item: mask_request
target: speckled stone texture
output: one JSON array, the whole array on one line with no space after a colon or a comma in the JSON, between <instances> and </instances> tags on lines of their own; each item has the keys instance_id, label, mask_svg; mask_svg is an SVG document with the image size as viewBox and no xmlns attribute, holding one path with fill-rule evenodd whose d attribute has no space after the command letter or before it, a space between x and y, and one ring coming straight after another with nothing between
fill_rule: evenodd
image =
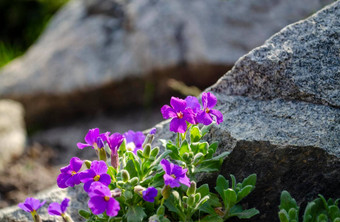
<instances>
[{"instance_id":1,"label":"speckled stone texture","mask_svg":"<svg viewBox=\"0 0 340 222\"><path fill-rule=\"evenodd\" d=\"M2 170L13 158L18 157L23 154L25 148L26 138L26 130L24 120L24 114L25 114L23 106L19 103L15 101L9 100L0 100L0 170Z\"/></svg>"},{"instance_id":2,"label":"speckled stone texture","mask_svg":"<svg viewBox=\"0 0 340 222\"><path fill-rule=\"evenodd\" d=\"M307 202L315 198L320 193L327 197L340 198L340 144L339 75L340 66L339 61L339 32L340 2L337 1L309 18L285 28L268 40L263 46L256 48L246 55L239 59L234 68L223 76L218 82L207 90L212 92L217 96L218 102L216 109L221 110L224 116L224 122L219 125L213 126L206 139L210 142L219 141L219 151L230 150L230 155L225 159L220 173L228 179L230 174L234 174L239 182L252 173L257 173L258 179L256 188L249 197L242 201L245 208L255 207L260 210L260 214L248 221L257 221L266 222L279 221L277 216L280 194L283 189L289 191L303 209ZM157 138L171 139L175 137L174 133L169 132L169 120L157 125ZM199 183L209 183L210 187L214 187L217 174L207 174L202 176ZM13 217L14 213L7 213L6 217ZM5 217L0 214L0 220ZM239 221L233 218L229 221Z\"/></svg>"},{"instance_id":3,"label":"speckled stone texture","mask_svg":"<svg viewBox=\"0 0 340 222\"><path fill-rule=\"evenodd\" d=\"M205 88L212 84L234 65L235 61L250 50L262 44L265 40L285 26L308 16L333 1L331 0L258 0L254 1L244 0L233 1L215 0L173 0L169 1L159 0L134 0L130 1L114 0L74 0L58 13L37 43L24 55L5 67L0 73L0 96L19 100L25 105L27 123L45 125L57 124L82 114L92 115L100 110L114 111L123 107L145 105L145 97L150 93L147 89L151 89L156 100L169 95L168 78L175 78L191 85L196 85Z\"/></svg>"}]
</instances>

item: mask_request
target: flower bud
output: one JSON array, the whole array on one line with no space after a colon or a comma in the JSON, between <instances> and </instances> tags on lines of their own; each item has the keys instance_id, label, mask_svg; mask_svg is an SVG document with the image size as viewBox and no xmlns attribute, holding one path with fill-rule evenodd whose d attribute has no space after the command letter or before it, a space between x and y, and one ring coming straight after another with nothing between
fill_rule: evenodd
<instances>
[{"instance_id":1,"label":"flower bud","mask_svg":"<svg viewBox=\"0 0 340 222\"><path fill-rule=\"evenodd\" d=\"M93 163L89 160L85 160L84 163L85 161L85 165L87 168L88 169L92 168L91 167L91 163Z\"/></svg>"},{"instance_id":2,"label":"flower bud","mask_svg":"<svg viewBox=\"0 0 340 222\"><path fill-rule=\"evenodd\" d=\"M196 182L195 181L191 181L190 186L187 190L187 192L186 192L188 196L196 193Z\"/></svg>"},{"instance_id":3,"label":"flower bud","mask_svg":"<svg viewBox=\"0 0 340 222\"><path fill-rule=\"evenodd\" d=\"M105 148L104 150L104 148L100 148L99 151L99 159L104 161L105 163L107 159Z\"/></svg>"},{"instance_id":4,"label":"flower bud","mask_svg":"<svg viewBox=\"0 0 340 222\"><path fill-rule=\"evenodd\" d=\"M195 164L199 162L200 160L204 155L204 154L200 152L198 153L194 156L193 164L194 163Z\"/></svg>"},{"instance_id":5,"label":"flower bud","mask_svg":"<svg viewBox=\"0 0 340 222\"><path fill-rule=\"evenodd\" d=\"M142 150L137 150L137 155L140 159L144 159L143 153Z\"/></svg>"},{"instance_id":6,"label":"flower bud","mask_svg":"<svg viewBox=\"0 0 340 222\"><path fill-rule=\"evenodd\" d=\"M188 161L189 159L189 154L188 153L184 153L182 157L183 157L183 160Z\"/></svg>"},{"instance_id":7,"label":"flower bud","mask_svg":"<svg viewBox=\"0 0 340 222\"><path fill-rule=\"evenodd\" d=\"M187 204L188 206L193 207L194 203L195 203L195 199L194 195L189 195L187 200Z\"/></svg>"},{"instance_id":8,"label":"flower bud","mask_svg":"<svg viewBox=\"0 0 340 222\"><path fill-rule=\"evenodd\" d=\"M132 177L134 178L130 179L130 181L129 181L132 186L134 186L139 182L139 178L137 177Z\"/></svg>"},{"instance_id":9,"label":"flower bud","mask_svg":"<svg viewBox=\"0 0 340 222\"><path fill-rule=\"evenodd\" d=\"M200 193L196 193L194 197L195 197L195 202L199 202L201 199L201 194Z\"/></svg>"},{"instance_id":10,"label":"flower bud","mask_svg":"<svg viewBox=\"0 0 340 222\"><path fill-rule=\"evenodd\" d=\"M155 158L158 154L159 152L159 147L156 147L151 150L151 154L150 155Z\"/></svg>"},{"instance_id":11,"label":"flower bud","mask_svg":"<svg viewBox=\"0 0 340 222\"><path fill-rule=\"evenodd\" d=\"M150 144L146 144L146 145L143 151L143 155L145 158L149 158L151 150L151 145Z\"/></svg>"},{"instance_id":12,"label":"flower bud","mask_svg":"<svg viewBox=\"0 0 340 222\"><path fill-rule=\"evenodd\" d=\"M120 197L122 193L120 189L118 188L113 189L115 190L111 190L111 194L113 198L115 198Z\"/></svg>"},{"instance_id":13,"label":"flower bud","mask_svg":"<svg viewBox=\"0 0 340 222\"><path fill-rule=\"evenodd\" d=\"M143 196L142 192L146 189L145 188L139 185L138 185L134 187L134 192L140 196L143 197Z\"/></svg>"},{"instance_id":14,"label":"flower bud","mask_svg":"<svg viewBox=\"0 0 340 222\"><path fill-rule=\"evenodd\" d=\"M154 138L154 135L152 134L148 134L145 139L143 144L142 146L144 149L147 144L151 144Z\"/></svg>"},{"instance_id":15,"label":"flower bud","mask_svg":"<svg viewBox=\"0 0 340 222\"><path fill-rule=\"evenodd\" d=\"M119 163L119 157L117 153L112 152L111 155L111 164L113 168L118 169Z\"/></svg>"},{"instance_id":16,"label":"flower bud","mask_svg":"<svg viewBox=\"0 0 340 222\"><path fill-rule=\"evenodd\" d=\"M170 197L171 187L167 185L165 185L162 190L161 193L163 197L165 200L169 198Z\"/></svg>"},{"instance_id":17,"label":"flower bud","mask_svg":"<svg viewBox=\"0 0 340 222\"><path fill-rule=\"evenodd\" d=\"M157 210L156 214L160 216L163 216L165 212L165 207L163 205L159 206L159 208Z\"/></svg>"},{"instance_id":18,"label":"flower bud","mask_svg":"<svg viewBox=\"0 0 340 222\"><path fill-rule=\"evenodd\" d=\"M120 171L122 172L122 178L123 182L127 182L130 178L130 176L128 172L129 171L124 170Z\"/></svg>"}]
</instances>

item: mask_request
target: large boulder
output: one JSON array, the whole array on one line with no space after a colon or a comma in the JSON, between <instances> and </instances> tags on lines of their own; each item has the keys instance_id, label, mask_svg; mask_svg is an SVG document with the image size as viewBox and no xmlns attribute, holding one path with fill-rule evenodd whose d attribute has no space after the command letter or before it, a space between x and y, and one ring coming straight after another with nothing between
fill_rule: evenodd
<instances>
[{"instance_id":1,"label":"large boulder","mask_svg":"<svg viewBox=\"0 0 340 222\"><path fill-rule=\"evenodd\" d=\"M19 103L11 100L0 100L0 172L13 158L18 157L23 154L25 148L26 142L26 130L24 120L24 110L23 106Z\"/></svg>"},{"instance_id":2,"label":"large boulder","mask_svg":"<svg viewBox=\"0 0 340 222\"><path fill-rule=\"evenodd\" d=\"M338 54L340 49L339 32L340 2L338 1L320 11L310 18L288 26L272 37L261 47L256 48L238 60L233 69L227 73L214 85L207 90L213 92L218 98L217 109L221 110L224 116L224 122L219 125L213 126L206 139L210 141L220 141L219 149L231 152L224 162L220 173L229 179L229 174L234 174L239 181L250 174L256 173L258 177L256 187L252 194L243 201L244 205L248 207L255 207L260 210L260 214L248 221L279 221L277 216L280 193L284 189L289 191L299 204L305 206L307 201L314 199L320 193L327 197L340 197L340 175L340 111L339 107L340 89L339 75L340 65ZM76 193L73 188L61 191L55 190L49 194L48 198L60 192L73 198L72 203L79 207L82 203L86 208L83 197L74 198ZM175 135L169 131L169 120L157 125L157 137L168 139ZM19 213L18 208L11 208L0 212L0 220L13 221ZM210 174L202 177L200 183L208 182L213 188L217 174ZM44 218L49 218L46 214L42 214Z\"/></svg>"},{"instance_id":3,"label":"large boulder","mask_svg":"<svg viewBox=\"0 0 340 222\"><path fill-rule=\"evenodd\" d=\"M166 80L171 77L205 88L212 84L235 63L238 58L255 47L260 45L270 36L286 25L306 17L333 1L331 0L282 0L270 1L266 0L250 1L246 0L238 1L204 0L188 1L179 0L165 1L143 0L126 1L118 0L74 0L58 13L40 39L27 53L4 68L0 73L0 93L2 97L17 99L23 103L27 111L27 119L30 128L37 128L41 124L51 124L66 121L71 117L94 113L103 110L114 111L118 108L148 103L149 100L164 97L168 91Z\"/></svg>"}]
</instances>

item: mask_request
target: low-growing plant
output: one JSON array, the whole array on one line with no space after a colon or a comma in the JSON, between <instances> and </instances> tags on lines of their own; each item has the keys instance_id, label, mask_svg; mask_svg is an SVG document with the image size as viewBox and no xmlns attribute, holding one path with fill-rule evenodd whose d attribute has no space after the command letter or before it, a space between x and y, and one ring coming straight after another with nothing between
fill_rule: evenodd
<instances>
[{"instance_id":1,"label":"low-growing plant","mask_svg":"<svg viewBox=\"0 0 340 222\"><path fill-rule=\"evenodd\" d=\"M339 204L339 199L334 200L330 198L328 201L319 193L319 197L312 201L308 203L305 209L303 217L303 222L340 222L340 211L338 206ZM279 206L280 210L278 214L281 222L299 222L299 210L300 208L297 204L294 198L292 198L288 191L282 191L281 196L281 202Z\"/></svg>"},{"instance_id":2,"label":"low-growing plant","mask_svg":"<svg viewBox=\"0 0 340 222\"><path fill-rule=\"evenodd\" d=\"M210 192L209 186L205 184L198 187L195 181L198 174L219 171L223 161L229 153L225 152L215 155L218 145L217 141L210 144L203 138L208 132L212 124L220 124L223 120L223 114L214 108L217 102L216 97L210 92L202 94L202 106L196 97L188 96L185 100L173 97L170 102L171 106L165 105L160 109L164 119L170 119L170 131L177 133L176 142L160 140L163 147L162 151L159 147L151 147L157 130L153 128L146 136L141 132L135 132L131 130L123 134L106 132L101 134L98 128L90 129L85 137L85 143L77 143L79 150L90 146L97 154L99 160L82 160L77 157L72 158L69 165L60 169L60 173L57 179L57 184L61 189L81 184L89 196L88 209L79 210L79 214L88 221L103 221L107 222L120 221L136 222L141 221L157 221L161 222L174 221L224 221L231 217L237 217L241 219L249 218L259 213L255 208L244 210L237 204L255 188L256 178L255 174L249 176L241 183L237 183L235 177L231 174L231 185L222 175L218 176L215 189L217 194ZM66 199L61 203L51 203L48 209L50 215L61 216L64 221L72 221L71 217L65 213L70 200ZM37 211L44 203L29 197L25 202L18 204L22 209L31 213L34 221L41 221Z\"/></svg>"}]
</instances>

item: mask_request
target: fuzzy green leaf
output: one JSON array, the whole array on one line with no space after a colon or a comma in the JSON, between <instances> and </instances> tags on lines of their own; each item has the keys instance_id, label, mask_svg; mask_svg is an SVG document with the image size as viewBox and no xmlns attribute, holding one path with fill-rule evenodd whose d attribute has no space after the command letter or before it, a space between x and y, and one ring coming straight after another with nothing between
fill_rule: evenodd
<instances>
[{"instance_id":1,"label":"fuzzy green leaf","mask_svg":"<svg viewBox=\"0 0 340 222\"><path fill-rule=\"evenodd\" d=\"M138 206L134 205L136 206L129 206L127 211L126 216L128 222L138 222L143 221L143 218L147 216L144 211L142 207Z\"/></svg>"}]
</instances>

